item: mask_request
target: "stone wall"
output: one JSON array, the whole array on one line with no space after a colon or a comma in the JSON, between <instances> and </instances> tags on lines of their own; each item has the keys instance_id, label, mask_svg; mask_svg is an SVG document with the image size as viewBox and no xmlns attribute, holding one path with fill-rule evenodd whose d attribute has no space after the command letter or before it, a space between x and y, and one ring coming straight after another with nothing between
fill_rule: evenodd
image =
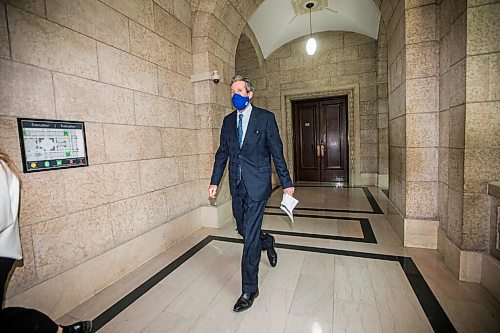
<instances>
[{"instance_id":1,"label":"stone wall","mask_svg":"<svg viewBox=\"0 0 500 333\"><path fill-rule=\"evenodd\" d=\"M388 96L388 43L384 25L381 21L379 28L379 34L377 42L377 71L378 123L378 176L378 187L389 188L389 111Z\"/></svg>"},{"instance_id":2,"label":"stone wall","mask_svg":"<svg viewBox=\"0 0 500 333\"><path fill-rule=\"evenodd\" d=\"M406 30L405 34L406 52L406 183L406 217L407 229L416 221L425 225L429 230L433 230L434 237L428 245L435 248L437 239L438 195L438 157L439 135L439 116L438 112L439 92L439 52L438 31L436 17L438 8L434 1L418 2L406 1L405 10ZM426 246L417 242L418 246ZM406 246L410 244L405 240Z\"/></svg>"},{"instance_id":3,"label":"stone wall","mask_svg":"<svg viewBox=\"0 0 500 333\"><path fill-rule=\"evenodd\" d=\"M22 170L16 117L85 121L89 166L82 168L23 174L20 222L24 256L24 265L16 269L7 289L7 297L11 297L120 246L192 210L201 205L200 189L206 187L199 182L199 158L198 137L203 138L193 104L191 36L192 32L191 7L187 1L114 0L90 1L64 0L35 0L31 1L9 1L0 3L0 124L0 148L12 156L17 166ZM128 263L117 260L114 281L132 268ZM52 290L57 295L61 290Z\"/></svg>"},{"instance_id":4,"label":"stone wall","mask_svg":"<svg viewBox=\"0 0 500 333\"><path fill-rule=\"evenodd\" d=\"M463 225L461 249L467 251L487 251L489 244L489 201L487 193L487 186L488 182L500 180L500 46L500 2L473 1L469 0L467 4L467 17L463 19L466 23L466 37L463 32L459 36L459 43L467 42L466 59L465 98L465 106L464 169L463 208Z\"/></svg>"},{"instance_id":5,"label":"stone wall","mask_svg":"<svg viewBox=\"0 0 500 333\"><path fill-rule=\"evenodd\" d=\"M383 0L380 5L388 39L389 109L389 194L394 207L389 214L389 219L406 246L437 248L438 209L438 167L439 121L438 112L439 88L438 84L439 66L439 52L438 31L436 18L437 6L434 1L407 1L399 0L389 4ZM383 14L388 11L387 7L393 7L392 15Z\"/></svg>"},{"instance_id":6,"label":"stone wall","mask_svg":"<svg viewBox=\"0 0 500 333\"><path fill-rule=\"evenodd\" d=\"M402 216L406 215L406 140L405 136L406 130L406 79L405 20L404 1L398 1L397 7L389 17L385 19L385 24L388 42L388 86L389 116L389 198ZM390 1L385 1L381 3L391 7Z\"/></svg>"},{"instance_id":7,"label":"stone wall","mask_svg":"<svg viewBox=\"0 0 500 333\"><path fill-rule=\"evenodd\" d=\"M440 144L439 155L439 213L440 227L445 231L448 238L458 246L461 244L463 207L464 147L465 113L465 86L466 28L466 1L458 1L443 0L439 6L440 58L440 79L439 90L440 94L439 103L440 130L439 137Z\"/></svg>"},{"instance_id":8,"label":"stone wall","mask_svg":"<svg viewBox=\"0 0 500 333\"><path fill-rule=\"evenodd\" d=\"M500 127L500 114L498 104L499 88L498 62L496 58L500 49L498 38L500 27L497 19L500 12L500 4L471 1L445 1L440 1L440 120L439 215L441 227L438 248L443 255L446 263L457 277L462 280L477 282L481 280L481 252L487 252L489 247L490 211L487 184L500 178L500 152L497 132Z\"/></svg>"}]
</instances>

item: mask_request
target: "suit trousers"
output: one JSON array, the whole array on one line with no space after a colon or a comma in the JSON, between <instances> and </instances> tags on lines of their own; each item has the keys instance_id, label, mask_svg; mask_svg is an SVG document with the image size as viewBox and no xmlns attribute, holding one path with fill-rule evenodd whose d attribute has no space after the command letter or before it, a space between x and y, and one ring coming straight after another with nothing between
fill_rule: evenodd
<instances>
[{"instance_id":1,"label":"suit trousers","mask_svg":"<svg viewBox=\"0 0 500 333\"><path fill-rule=\"evenodd\" d=\"M0 308L4 308L3 307L4 296L7 279L12 268L15 262L15 259L3 257L0 257L0 293L1 297Z\"/></svg>"},{"instance_id":2,"label":"suit trousers","mask_svg":"<svg viewBox=\"0 0 500 333\"><path fill-rule=\"evenodd\" d=\"M54 322L46 315L36 310L17 307L11 307L3 308L3 302L4 290L8 276L15 262L15 259L0 257L0 278L2 298L2 307L0 311L0 327L2 331L6 333L27 333L31 332L42 333L56 333L58 329L58 325Z\"/></svg>"},{"instance_id":3,"label":"suit trousers","mask_svg":"<svg viewBox=\"0 0 500 333\"><path fill-rule=\"evenodd\" d=\"M242 291L252 293L256 291L258 287L258 275L261 252L269 249L272 245L272 238L269 234L261 232L262 221L267 200L257 201L252 200L249 196L243 180L241 180L232 196L232 206L233 214L236 220L238 233L243 237L244 244L241 264L242 284Z\"/></svg>"},{"instance_id":4,"label":"suit trousers","mask_svg":"<svg viewBox=\"0 0 500 333\"><path fill-rule=\"evenodd\" d=\"M17 307L8 307L2 309L0 312L0 327L2 328L2 332L7 333L57 333L59 326L46 315L36 310Z\"/></svg>"}]
</instances>

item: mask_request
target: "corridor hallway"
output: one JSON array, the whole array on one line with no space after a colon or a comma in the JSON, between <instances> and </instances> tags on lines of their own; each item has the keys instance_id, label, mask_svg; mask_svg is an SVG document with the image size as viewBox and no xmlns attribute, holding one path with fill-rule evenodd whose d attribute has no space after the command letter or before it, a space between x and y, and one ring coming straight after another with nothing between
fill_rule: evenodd
<instances>
[{"instance_id":1,"label":"corridor hallway","mask_svg":"<svg viewBox=\"0 0 500 333\"><path fill-rule=\"evenodd\" d=\"M404 248L384 215L389 203L384 193L377 187L343 188L298 186L295 195L300 201L295 211L294 225L277 207L281 198L281 190L276 188L268 203L262 228L276 237L278 256L278 267L271 268L264 252L261 260L259 276L260 294L251 309L242 313L233 313L232 307L240 292L240 264L242 245L233 222L219 229L204 228L185 238L59 319L61 323L93 318L98 332L307 332L315 333L338 332L495 332L500 326L500 304L478 284L459 282L445 266L437 250Z\"/></svg>"}]
</instances>

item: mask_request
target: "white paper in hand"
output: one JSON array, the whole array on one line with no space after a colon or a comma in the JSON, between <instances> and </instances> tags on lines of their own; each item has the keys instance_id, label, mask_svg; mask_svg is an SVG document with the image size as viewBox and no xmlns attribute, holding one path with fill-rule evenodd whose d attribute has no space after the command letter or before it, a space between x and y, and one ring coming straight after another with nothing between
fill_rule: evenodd
<instances>
[{"instance_id":1,"label":"white paper in hand","mask_svg":"<svg viewBox=\"0 0 500 333\"><path fill-rule=\"evenodd\" d=\"M290 218L292 223L294 222L293 214L293 210L298 203L299 201L292 196L289 195L283 192L283 196L280 207Z\"/></svg>"}]
</instances>

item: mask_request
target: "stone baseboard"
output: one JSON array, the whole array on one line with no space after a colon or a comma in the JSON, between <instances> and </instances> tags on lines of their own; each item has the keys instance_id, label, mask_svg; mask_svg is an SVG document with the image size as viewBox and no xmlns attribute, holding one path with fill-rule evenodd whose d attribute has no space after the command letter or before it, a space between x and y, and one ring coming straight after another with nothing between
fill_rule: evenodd
<instances>
[{"instance_id":1,"label":"stone baseboard","mask_svg":"<svg viewBox=\"0 0 500 333\"><path fill-rule=\"evenodd\" d=\"M393 229L394 229L402 244L404 243L404 236L405 232L404 225L404 218L397 208L394 205L390 200L387 200L388 203L387 208L386 216Z\"/></svg>"},{"instance_id":2,"label":"stone baseboard","mask_svg":"<svg viewBox=\"0 0 500 333\"><path fill-rule=\"evenodd\" d=\"M435 220L427 220L405 219L404 222L404 246L411 247L423 248L432 249L437 249L439 221Z\"/></svg>"},{"instance_id":3,"label":"stone baseboard","mask_svg":"<svg viewBox=\"0 0 500 333\"><path fill-rule=\"evenodd\" d=\"M217 228L221 228L228 223L233 220L232 209L232 201L230 200L218 206L206 206L200 207L201 211L201 227Z\"/></svg>"},{"instance_id":4,"label":"stone baseboard","mask_svg":"<svg viewBox=\"0 0 500 333\"><path fill-rule=\"evenodd\" d=\"M201 228L203 219L203 207L201 207L114 248L77 266L31 288L6 300L5 306L18 306L37 309L43 312L52 318L58 318L132 271L170 247L177 242Z\"/></svg>"},{"instance_id":5,"label":"stone baseboard","mask_svg":"<svg viewBox=\"0 0 500 333\"><path fill-rule=\"evenodd\" d=\"M438 227L438 250L443 257L443 260L446 265L455 276L455 277L461 281L480 283L481 282L483 254L478 252L466 251L461 250L448 238L444 230Z\"/></svg>"},{"instance_id":6,"label":"stone baseboard","mask_svg":"<svg viewBox=\"0 0 500 333\"><path fill-rule=\"evenodd\" d=\"M387 174L379 174L378 177L377 186L383 188L389 188L389 175Z\"/></svg>"},{"instance_id":7,"label":"stone baseboard","mask_svg":"<svg viewBox=\"0 0 500 333\"><path fill-rule=\"evenodd\" d=\"M494 297L498 301L500 301L500 261L489 255L483 253L482 258L482 264L481 283Z\"/></svg>"},{"instance_id":8,"label":"stone baseboard","mask_svg":"<svg viewBox=\"0 0 500 333\"><path fill-rule=\"evenodd\" d=\"M378 178L378 174L374 173L361 173L360 176L360 183L356 185L359 186L377 186Z\"/></svg>"},{"instance_id":9,"label":"stone baseboard","mask_svg":"<svg viewBox=\"0 0 500 333\"><path fill-rule=\"evenodd\" d=\"M439 221L431 220L426 220L406 219L393 204L389 199L388 202L386 214L387 219L398 236L401 242L404 246L411 247L435 249L437 248L438 238L437 230L439 226Z\"/></svg>"}]
</instances>

